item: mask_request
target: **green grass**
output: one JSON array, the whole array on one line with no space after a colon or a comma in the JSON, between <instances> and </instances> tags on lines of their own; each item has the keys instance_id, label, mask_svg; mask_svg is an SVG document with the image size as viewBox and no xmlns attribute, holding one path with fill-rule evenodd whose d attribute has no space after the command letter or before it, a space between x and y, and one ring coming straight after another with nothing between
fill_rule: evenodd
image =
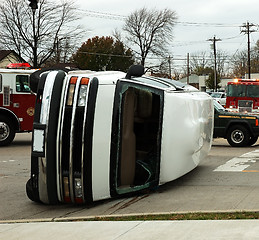
<instances>
[{"instance_id":1,"label":"green grass","mask_svg":"<svg viewBox=\"0 0 259 240\"><path fill-rule=\"evenodd\" d=\"M165 220L227 220L248 219L259 219L259 212L226 212L224 213L195 213L173 214L146 215L126 216L119 216L111 217L107 216L103 217L98 217L86 219L84 220L88 221L144 221Z\"/></svg>"}]
</instances>

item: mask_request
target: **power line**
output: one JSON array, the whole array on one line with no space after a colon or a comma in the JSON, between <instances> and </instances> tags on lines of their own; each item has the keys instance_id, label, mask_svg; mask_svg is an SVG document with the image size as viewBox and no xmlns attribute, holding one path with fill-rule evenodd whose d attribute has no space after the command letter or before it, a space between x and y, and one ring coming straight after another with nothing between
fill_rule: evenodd
<instances>
[{"instance_id":1,"label":"power line","mask_svg":"<svg viewBox=\"0 0 259 240\"><path fill-rule=\"evenodd\" d=\"M120 55L111 54L107 53L96 53L84 51L79 51L76 53L81 53L89 55L95 55L102 56L117 57L132 58L132 56Z\"/></svg>"},{"instance_id":2,"label":"power line","mask_svg":"<svg viewBox=\"0 0 259 240\"><path fill-rule=\"evenodd\" d=\"M191 41L185 42L179 41L175 41L173 47L189 46L192 45L201 44L205 42L205 40L199 40L201 41L196 40L198 41ZM242 35L240 34L232 37L222 38L222 41L228 41L226 40L236 39L240 37L242 37ZM231 43L233 43L232 41ZM238 43L237 41L236 43Z\"/></svg>"},{"instance_id":3,"label":"power line","mask_svg":"<svg viewBox=\"0 0 259 240\"><path fill-rule=\"evenodd\" d=\"M124 21L127 17L128 16L116 14L111 13L103 12L88 10L80 9L76 8L75 10L86 13L88 14L83 17L89 17L102 18L116 20Z\"/></svg>"},{"instance_id":4,"label":"power line","mask_svg":"<svg viewBox=\"0 0 259 240\"><path fill-rule=\"evenodd\" d=\"M183 26L191 26L202 27L200 26L205 27L213 27L211 26L218 27L239 27L239 24L234 24L218 23L209 23L205 22L201 23L203 22L196 23L198 22L177 22L179 21L175 22Z\"/></svg>"},{"instance_id":5,"label":"power line","mask_svg":"<svg viewBox=\"0 0 259 240\"><path fill-rule=\"evenodd\" d=\"M89 14L84 16L86 17L90 17L103 18L117 20L122 20L124 21L128 16L129 15L124 15L111 13L105 12L96 11L84 9L75 8L75 10L80 11L86 13L88 13ZM204 27L228 27L226 28L239 27L240 25L241 24L232 23L234 24L222 23L218 23L200 22L192 22L176 21L176 25L177 24L184 26Z\"/></svg>"}]
</instances>

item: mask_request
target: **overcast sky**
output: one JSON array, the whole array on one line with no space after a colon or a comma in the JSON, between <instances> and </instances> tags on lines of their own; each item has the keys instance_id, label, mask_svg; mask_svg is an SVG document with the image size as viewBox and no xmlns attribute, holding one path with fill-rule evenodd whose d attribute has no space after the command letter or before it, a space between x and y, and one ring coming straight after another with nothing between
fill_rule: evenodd
<instances>
[{"instance_id":1,"label":"overcast sky","mask_svg":"<svg viewBox=\"0 0 259 240\"><path fill-rule=\"evenodd\" d=\"M90 1L80 0L76 0L77 5L83 12L84 17L81 23L88 31L84 41L94 36L110 36L116 27L120 31L124 23L123 17L142 7L161 9L168 8L176 12L178 18L178 22L174 29L174 40L172 43L171 51L174 58L179 60L174 61L175 64L182 64L181 58L186 58L187 52L191 55L202 51L211 52L211 42L207 40L215 36L223 41L218 41L216 45L218 50L226 51L229 55L233 55L238 51L247 49L247 35L240 32L240 26L247 22L255 24L259 24L259 5L258 0L196 0L133 0L129 1L111 0L107 1L101 0L94 0ZM251 33L251 45L252 47L259 38L258 32ZM120 15L114 20L115 15ZM258 30L257 26L252 29Z\"/></svg>"}]
</instances>

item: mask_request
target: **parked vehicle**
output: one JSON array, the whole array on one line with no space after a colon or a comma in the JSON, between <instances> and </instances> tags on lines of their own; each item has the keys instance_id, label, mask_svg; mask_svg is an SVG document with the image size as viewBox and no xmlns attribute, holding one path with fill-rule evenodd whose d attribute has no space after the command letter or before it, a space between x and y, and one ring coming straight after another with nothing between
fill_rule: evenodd
<instances>
[{"instance_id":1,"label":"parked vehicle","mask_svg":"<svg viewBox=\"0 0 259 240\"><path fill-rule=\"evenodd\" d=\"M144 69L141 65L131 67L126 76L121 72L110 72L72 71L68 73L61 71L53 71L41 75L38 85L33 134L31 161L31 176L26 186L28 196L31 200L51 204L56 204L60 202L85 203L136 192L141 190L155 187L178 178L195 168L208 153L211 147L213 127L213 102L211 97L190 86L175 82L167 79L143 76Z\"/></svg>"},{"instance_id":2,"label":"parked vehicle","mask_svg":"<svg viewBox=\"0 0 259 240\"><path fill-rule=\"evenodd\" d=\"M36 95L31 92L29 84L29 76L36 70L14 69L0 69L0 146L8 145L12 142L14 138L16 133L23 132L28 132L32 131L33 124L34 110Z\"/></svg>"},{"instance_id":3,"label":"parked vehicle","mask_svg":"<svg viewBox=\"0 0 259 240\"><path fill-rule=\"evenodd\" d=\"M259 114L259 79L236 79L232 82L228 82L227 89L227 95L226 106L227 110L234 112L238 112L250 114Z\"/></svg>"},{"instance_id":4,"label":"parked vehicle","mask_svg":"<svg viewBox=\"0 0 259 240\"><path fill-rule=\"evenodd\" d=\"M236 147L241 147L250 146L254 144L258 140L259 132L259 127L258 120L259 120L257 116L252 116L245 114L230 112L224 108L216 101L214 101L214 138L220 137L225 138L231 146Z\"/></svg>"},{"instance_id":5,"label":"parked vehicle","mask_svg":"<svg viewBox=\"0 0 259 240\"><path fill-rule=\"evenodd\" d=\"M210 95L220 104L224 107L225 107L226 103L226 93L224 92L212 92Z\"/></svg>"}]
</instances>

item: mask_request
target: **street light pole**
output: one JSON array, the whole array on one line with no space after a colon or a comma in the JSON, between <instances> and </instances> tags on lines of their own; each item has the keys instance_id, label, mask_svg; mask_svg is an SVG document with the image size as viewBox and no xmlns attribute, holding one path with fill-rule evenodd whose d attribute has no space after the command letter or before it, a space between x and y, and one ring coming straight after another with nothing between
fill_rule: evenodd
<instances>
[{"instance_id":1,"label":"street light pole","mask_svg":"<svg viewBox=\"0 0 259 240\"><path fill-rule=\"evenodd\" d=\"M29 0L30 4L28 5L30 6L32 10L33 24L33 67L36 68L38 67L37 60L37 42L35 26L35 13L37 8L38 10L38 0Z\"/></svg>"},{"instance_id":2,"label":"street light pole","mask_svg":"<svg viewBox=\"0 0 259 240\"><path fill-rule=\"evenodd\" d=\"M38 9L38 0L29 0L30 4L29 5L32 9L32 10L35 14L36 9Z\"/></svg>"}]
</instances>

